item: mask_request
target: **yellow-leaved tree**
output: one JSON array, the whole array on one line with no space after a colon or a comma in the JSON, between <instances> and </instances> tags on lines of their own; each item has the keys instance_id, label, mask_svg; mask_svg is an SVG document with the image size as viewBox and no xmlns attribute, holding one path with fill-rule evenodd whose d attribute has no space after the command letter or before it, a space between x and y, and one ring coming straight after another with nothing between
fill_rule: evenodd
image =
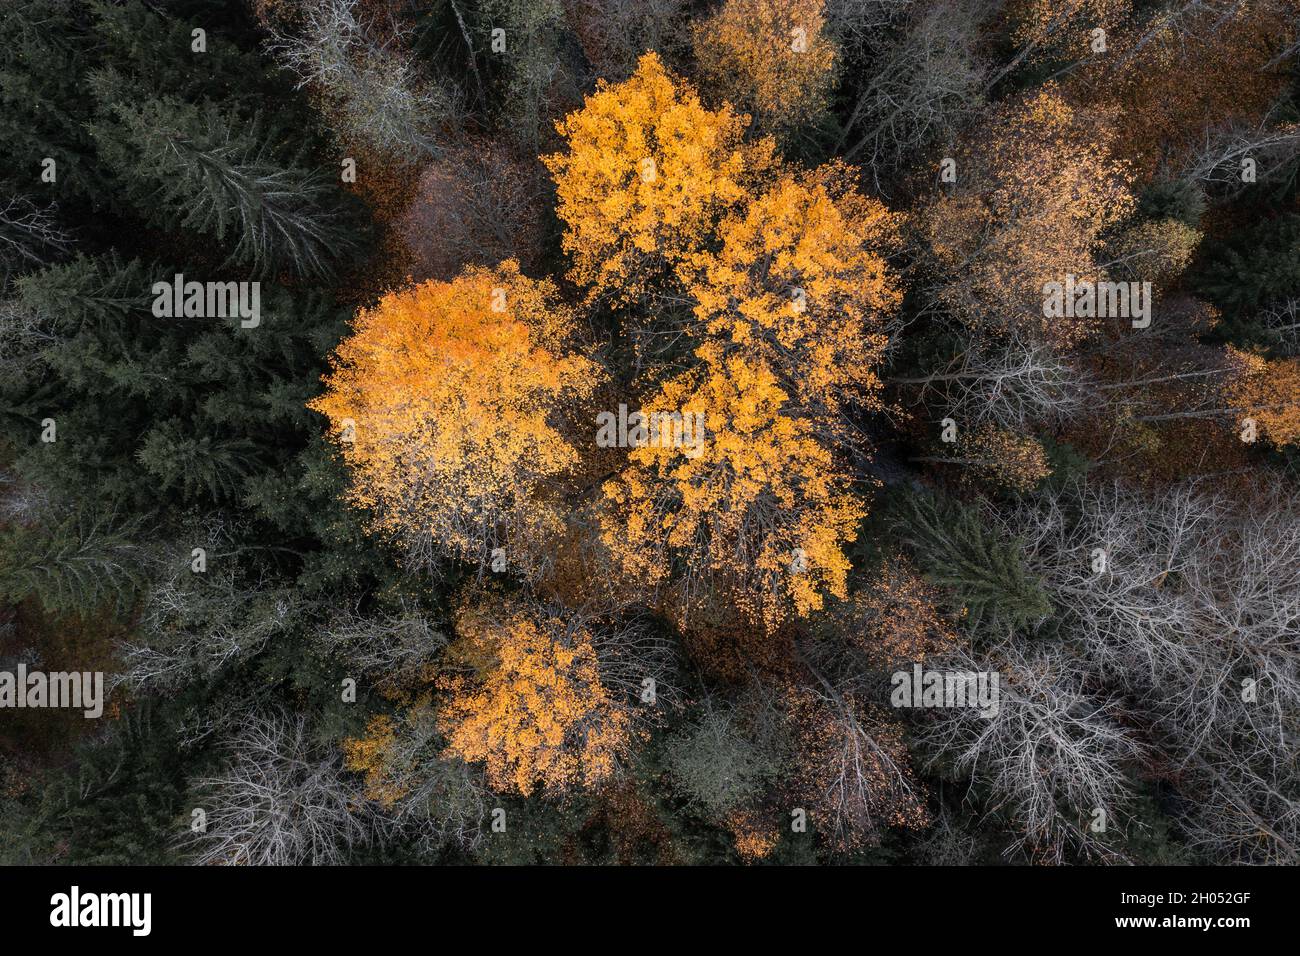
<instances>
[{"instance_id":1,"label":"yellow-leaved tree","mask_svg":"<svg viewBox=\"0 0 1300 956\"><path fill-rule=\"evenodd\" d=\"M781 170L770 139L747 148L740 143L744 122L725 106L715 113L702 108L694 92L666 73L656 57L647 54L631 80L601 89L561 125L569 149L546 159L557 181L575 281L627 302L659 288L690 308L684 330L688 368L658 384L640 412L666 426L633 449L627 467L605 487L600 537L617 567L647 588L665 587L676 620L724 594L769 631L821 607L827 595L842 594L849 562L844 551L866 509L839 459L843 402L849 397L869 407L878 404L878 366L887 341L886 325L902 296L885 258L898 242L897 217L855 189L848 167L836 163L811 171Z\"/></svg>"},{"instance_id":2,"label":"yellow-leaved tree","mask_svg":"<svg viewBox=\"0 0 1300 956\"><path fill-rule=\"evenodd\" d=\"M681 415L704 426L690 441L653 440L632 451L628 467L603 489L609 506L602 517L602 540L626 574L650 586L669 584L683 618L715 588L723 589L751 618L773 631L792 613L802 617L821 607L828 593L843 597L849 561L844 548L854 539L866 509L852 491L849 477L838 467L824 437L830 427L809 416L781 385L775 373L760 359L737 354L721 355L704 345L701 364L667 381L644 409L649 415Z\"/></svg>"},{"instance_id":3,"label":"yellow-leaved tree","mask_svg":"<svg viewBox=\"0 0 1300 956\"><path fill-rule=\"evenodd\" d=\"M846 393L870 404L881 385L876 373L888 338L882 330L901 300L900 289L884 258L898 243L897 218L877 201L863 196L853 187L848 169L836 162L809 173L788 173L721 224L719 250L702 252L691 259L686 269L688 290L695 301L696 335L718 344L725 351L762 359L804 401L818 403L823 409L837 409Z\"/></svg>"},{"instance_id":4,"label":"yellow-leaved tree","mask_svg":"<svg viewBox=\"0 0 1300 956\"><path fill-rule=\"evenodd\" d=\"M549 280L530 280L510 260L493 269L470 268L451 282L430 281L390 294L355 318L353 335L338 346L325 392L308 406L329 417L331 431L351 469L351 501L372 512L375 529L405 544L421 562L447 555L482 564L492 559L493 549L514 545L501 555L513 569L531 576L544 558L544 541L563 525L559 483L577 462L576 450L559 426L560 418L594 389L600 367L571 349L573 317Z\"/></svg>"},{"instance_id":5,"label":"yellow-leaved tree","mask_svg":"<svg viewBox=\"0 0 1300 956\"><path fill-rule=\"evenodd\" d=\"M447 741L447 753L471 763L483 763L489 784L496 790L527 795L539 790L552 793L599 786L612 778L627 755L636 733L631 712L619 693L603 684L593 632L578 618L521 600L499 597L463 604L456 615L457 638L447 649L448 658L463 665L467 673L442 678L438 725Z\"/></svg>"},{"instance_id":6,"label":"yellow-leaved tree","mask_svg":"<svg viewBox=\"0 0 1300 956\"><path fill-rule=\"evenodd\" d=\"M1019 434L990 423L985 423L962 433L950 452L915 457L914 461L933 462L960 466L967 470L964 477L978 479L1005 488L1020 492L1030 492L1053 473L1047 454L1040 442L1032 436Z\"/></svg>"},{"instance_id":7,"label":"yellow-leaved tree","mask_svg":"<svg viewBox=\"0 0 1300 956\"><path fill-rule=\"evenodd\" d=\"M773 147L769 140L747 145L742 140L746 120L727 107L714 112L703 106L694 90L668 73L655 53L643 55L633 76L620 84L601 83L581 108L556 125L568 148L543 159L557 183L557 215L566 227L562 245L572 259L571 279L596 295L626 302L645 296L666 273L705 243L720 217L747 198L750 180L772 165Z\"/></svg>"},{"instance_id":8,"label":"yellow-leaved tree","mask_svg":"<svg viewBox=\"0 0 1300 956\"><path fill-rule=\"evenodd\" d=\"M1106 38L1105 34L1116 35L1131 13L1132 0L1013 0L1005 7L1005 14L1010 22L1012 40L1019 49L1013 63L1065 56L1079 59L1105 51L1097 49ZM1097 30L1103 31L1103 37L1096 34Z\"/></svg>"},{"instance_id":9,"label":"yellow-leaved tree","mask_svg":"<svg viewBox=\"0 0 1300 956\"><path fill-rule=\"evenodd\" d=\"M1229 399L1238 406L1243 419L1252 419L1264 439L1279 447L1300 444L1300 357L1268 360L1260 356L1233 350L1245 364L1246 372L1233 382L1229 389ZM1250 431L1243 425L1242 435L1251 435Z\"/></svg>"},{"instance_id":10,"label":"yellow-leaved tree","mask_svg":"<svg viewBox=\"0 0 1300 956\"><path fill-rule=\"evenodd\" d=\"M693 29L693 45L704 88L751 113L762 129L785 130L814 122L828 103L833 83L836 47L827 34L824 0L726 0L712 17L699 21Z\"/></svg>"}]
</instances>

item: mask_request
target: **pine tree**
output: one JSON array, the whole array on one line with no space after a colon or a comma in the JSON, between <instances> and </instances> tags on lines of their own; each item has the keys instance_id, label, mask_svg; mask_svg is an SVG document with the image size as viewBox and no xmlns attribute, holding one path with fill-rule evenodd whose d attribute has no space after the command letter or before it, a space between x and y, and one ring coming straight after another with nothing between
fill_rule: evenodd
<instances>
[{"instance_id":1,"label":"pine tree","mask_svg":"<svg viewBox=\"0 0 1300 956\"><path fill-rule=\"evenodd\" d=\"M251 116L260 104L273 98L279 110L293 111L297 105L282 79L269 71L255 47L259 37L243 30L239 19L212 14L230 13L221 9L203 12L193 0L171 4L171 11L157 9L160 5L142 0L91 0L88 24L99 67L111 68L131 78L152 95L166 94L189 102L220 101L223 107ZM205 29L205 47L202 53L193 52L193 30L197 25Z\"/></svg>"},{"instance_id":2,"label":"pine tree","mask_svg":"<svg viewBox=\"0 0 1300 956\"><path fill-rule=\"evenodd\" d=\"M61 513L45 513L32 522L13 522L0 531L0 600L14 603L34 595L48 612L91 614L104 602L112 602L119 611L128 609L143 579L143 551L131 539L134 526L97 517L84 508Z\"/></svg>"},{"instance_id":3,"label":"pine tree","mask_svg":"<svg viewBox=\"0 0 1300 956\"><path fill-rule=\"evenodd\" d=\"M78 253L71 261L25 275L16 285L19 301L24 308L53 318L59 331L75 333L87 324L102 328L119 324L133 311L146 309L151 301L149 293L153 277L143 263L137 260L123 261L115 252L94 258Z\"/></svg>"},{"instance_id":4,"label":"pine tree","mask_svg":"<svg viewBox=\"0 0 1300 956\"><path fill-rule=\"evenodd\" d=\"M1273 219L1267 219L1224 242L1213 244L1206 252L1206 262L1198 283L1200 293L1233 317L1268 304L1300 296L1300 215L1289 214Z\"/></svg>"},{"instance_id":5,"label":"pine tree","mask_svg":"<svg viewBox=\"0 0 1300 956\"><path fill-rule=\"evenodd\" d=\"M247 440L222 438L196 432L194 426L174 418L157 423L142 439L136 457L150 475L156 478L158 489L165 492L176 489L185 502L205 497L217 500L236 496L243 480L255 466L257 447Z\"/></svg>"},{"instance_id":6,"label":"pine tree","mask_svg":"<svg viewBox=\"0 0 1300 956\"><path fill-rule=\"evenodd\" d=\"M81 91L81 73L91 48L90 40L79 24L78 12L73 4L58 4L43 0L6 0L0 22L0 139L5 145L6 162L0 172L0 181L22 191L41 185L42 163L46 158L55 160L59 194L90 198L101 190L104 180L91 160L93 147L84 125L90 114Z\"/></svg>"},{"instance_id":7,"label":"pine tree","mask_svg":"<svg viewBox=\"0 0 1300 956\"><path fill-rule=\"evenodd\" d=\"M257 117L249 125L211 103L201 107L167 96L141 99L139 88L111 69L92 73L89 84L100 105L98 119L91 128L102 158L121 179L137 209L157 228L191 230L214 238L229 248L231 261L250 266L265 277L285 271L302 278L324 278L333 273L336 259L359 248L359 227L346 208L344 195L320 172L279 162L269 144L275 136Z\"/></svg>"},{"instance_id":8,"label":"pine tree","mask_svg":"<svg viewBox=\"0 0 1300 956\"><path fill-rule=\"evenodd\" d=\"M950 590L958 603L966 609L973 627L986 620L1014 627L1029 625L1052 614L1052 607L1041 581L1034 578L1022 564L1019 542L1002 538L981 521L979 508L944 497L913 492L906 494L900 503L898 525L928 580Z\"/></svg>"},{"instance_id":9,"label":"pine tree","mask_svg":"<svg viewBox=\"0 0 1300 956\"><path fill-rule=\"evenodd\" d=\"M262 470L282 471L316 430L316 418L304 405L316 391L328 348L339 341L346 313L323 295L294 296L278 286L263 284L261 324L247 330L231 319L175 319L154 317L150 309L152 283L162 277L169 280L177 268L111 256L83 257L24 276L10 305L14 322L29 322L37 330L27 337L11 332L0 382L0 414L6 421L6 445L25 479L69 497L97 500L106 509L145 514L198 503L226 502L246 492L246 482ZM57 422L57 441L48 445L35 440L46 417Z\"/></svg>"},{"instance_id":10,"label":"pine tree","mask_svg":"<svg viewBox=\"0 0 1300 956\"><path fill-rule=\"evenodd\" d=\"M47 850L59 853L58 862L85 865L127 865L175 863L170 849L176 830L174 817L182 807L174 734L146 703L143 708L112 724L105 740L89 739L77 748L76 759L70 767L54 771L39 792L34 812L38 829L51 837ZM56 861L46 858L29 862L48 863Z\"/></svg>"}]
</instances>

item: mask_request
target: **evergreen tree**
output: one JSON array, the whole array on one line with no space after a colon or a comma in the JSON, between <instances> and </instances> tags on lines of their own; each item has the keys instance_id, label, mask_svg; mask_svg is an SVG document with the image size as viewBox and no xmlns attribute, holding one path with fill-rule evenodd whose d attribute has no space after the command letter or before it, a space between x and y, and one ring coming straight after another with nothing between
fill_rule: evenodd
<instances>
[{"instance_id":1,"label":"evergreen tree","mask_svg":"<svg viewBox=\"0 0 1300 956\"><path fill-rule=\"evenodd\" d=\"M12 521L0 530L0 601L15 603L34 595L48 613L92 613L105 601L113 602L119 611L127 611L144 577L144 553L132 540L132 526L107 520L83 508L60 515L56 512L43 514L36 520Z\"/></svg>"},{"instance_id":2,"label":"evergreen tree","mask_svg":"<svg viewBox=\"0 0 1300 956\"><path fill-rule=\"evenodd\" d=\"M1245 231L1210 246L1205 253L1206 262L1198 280L1199 291L1232 318L1265 305L1300 296L1300 215L1292 213L1259 222Z\"/></svg>"},{"instance_id":3,"label":"evergreen tree","mask_svg":"<svg viewBox=\"0 0 1300 956\"><path fill-rule=\"evenodd\" d=\"M253 267L263 277L287 271L300 278L322 278L331 274L336 258L359 248L359 225L348 212L336 187L320 172L278 162L268 143L271 134L256 117L250 125L210 104L202 107L168 97L140 99L139 89L112 70L103 70L90 75L91 88L100 105L99 118L91 128L102 158L117 172L138 207L156 227L190 230L215 238L231 249L230 260Z\"/></svg>"},{"instance_id":4,"label":"evergreen tree","mask_svg":"<svg viewBox=\"0 0 1300 956\"><path fill-rule=\"evenodd\" d=\"M1043 584L1027 571L1022 561L1019 541L1004 539L982 522L978 507L940 496L914 492L906 494L900 504L897 528L911 547L918 564L933 583L951 590L956 603L968 612L972 627L986 621L1018 628L1034 623L1050 615L1053 610Z\"/></svg>"},{"instance_id":5,"label":"evergreen tree","mask_svg":"<svg viewBox=\"0 0 1300 956\"><path fill-rule=\"evenodd\" d=\"M181 811L181 780L174 737L166 721L147 706L115 723L103 738L89 738L76 748L75 759L66 767L54 771L24 802L25 815L15 820L16 828L0 820L0 847L16 858L10 862L39 863L59 862L76 865L157 865L177 862L170 849L177 831L176 815Z\"/></svg>"},{"instance_id":6,"label":"evergreen tree","mask_svg":"<svg viewBox=\"0 0 1300 956\"><path fill-rule=\"evenodd\" d=\"M42 0L13 0L6 2L0 22L0 141L4 141L7 160L0 172L0 180L15 190L43 189L63 198L71 194L86 201L104 189L104 176L92 160L94 149L84 124L89 119L89 107L80 84L85 64L93 54L91 37L84 30L84 19L77 3ZM55 160L56 184L41 183L44 159Z\"/></svg>"}]
</instances>

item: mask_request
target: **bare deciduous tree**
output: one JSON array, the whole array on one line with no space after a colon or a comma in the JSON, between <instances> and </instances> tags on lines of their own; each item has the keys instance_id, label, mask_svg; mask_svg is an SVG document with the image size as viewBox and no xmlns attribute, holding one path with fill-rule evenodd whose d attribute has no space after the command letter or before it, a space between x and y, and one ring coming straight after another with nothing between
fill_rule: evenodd
<instances>
[{"instance_id":1,"label":"bare deciduous tree","mask_svg":"<svg viewBox=\"0 0 1300 956\"><path fill-rule=\"evenodd\" d=\"M1238 749L1238 759L1214 761L1196 757L1184 771L1187 777L1186 786L1197 795L1188 804L1183 824L1190 845L1215 860L1253 865L1295 865L1300 862L1300 758L1293 743L1283 755L1270 752L1268 747L1253 747L1247 738ZM1297 729L1293 721L1288 730L1288 740L1295 741Z\"/></svg>"},{"instance_id":2,"label":"bare deciduous tree","mask_svg":"<svg viewBox=\"0 0 1300 956\"><path fill-rule=\"evenodd\" d=\"M18 299L0 300L0 377L21 377L35 367L43 351L61 341L56 319L43 310L29 308Z\"/></svg>"},{"instance_id":3,"label":"bare deciduous tree","mask_svg":"<svg viewBox=\"0 0 1300 956\"><path fill-rule=\"evenodd\" d=\"M685 0L565 0L565 7L585 54L599 77L614 83L625 79L635 70L639 57L648 51L654 50L667 62L675 62L689 45Z\"/></svg>"},{"instance_id":4,"label":"bare deciduous tree","mask_svg":"<svg viewBox=\"0 0 1300 956\"><path fill-rule=\"evenodd\" d=\"M448 637L427 614L416 608L403 607L396 613L367 617L349 609L315 634L315 642L323 651L338 658L358 673L375 677L385 686L404 686L418 677L421 669L432 662L448 642Z\"/></svg>"},{"instance_id":5,"label":"bare deciduous tree","mask_svg":"<svg viewBox=\"0 0 1300 956\"><path fill-rule=\"evenodd\" d=\"M1300 711L1300 651L1294 639L1300 618L1300 504L1280 487L1264 490L1256 501L1237 501L1187 484L1153 497L1115 485L1084 488L1075 511L1058 497L1022 511L1016 525L1025 539L1026 560L1059 599L1060 612L1090 660L1121 686L1139 693L1159 711L1179 753L1194 754L1222 727L1241 727L1261 739L1284 745L1286 717ZM1258 703L1241 706L1243 679L1258 684ZM1100 548L1105 564L1093 559Z\"/></svg>"},{"instance_id":6,"label":"bare deciduous tree","mask_svg":"<svg viewBox=\"0 0 1300 956\"><path fill-rule=\"evenodd\" d=\"M842 49L876 49L889 35L891 28L899 24L921 4L916 0L827 0L823 7L828 28Z\"/></svg>"},{"instance_id":7,"label":"bare deciduous tree","mask_svg":"<svg viewBox=\"0 0 1300 956\"><path fill-rule=\"evenodd\" d=\"M187 555L182 561L174 556L166 562L166 572L146 596L137 630L121 650L125 670L113 677L114 686L125 685L135 692L174 693L199 681L210 680L228 666L257 654L273 636L284 632L292 623L298 604L291 591L262 588L240 582L233 562L216 562L203 573L192 572Z\"/></svg>"},{"instance_id":8,"label":"bare deciduous tree","mask_svg":"<svg viewBox=\"0 0 1300 956\"><path fill-rule=\"evenodd\" d=\"M337 755L320 753L310 742L304 718L265 713L248 716L224 744L226 764L217 774L199 780L195 786L195 808L205 811L204 827L190 833L183 845L197 865L336 865L344 862L349 848L365 844L373 837L370 825L361 813L363 800L357 786L342 772Z\"/></svg>"},{"instance_id":9,"label":"bare deciduous tree","mask_svg":"<svg viewBox=\"0 0 1300 956\"><path fill-rule=\"evenodd\" d=\"M390 723L391 736L385 738L386 744L381 777L367 777L367 796L382 812L379 834L382 839L417 845L430 854L450 844L470 851L482 840L489 812L489 791L482 770L446 752L446 739L439 726L434 708L416 707L408 710L401 721Z\"/></svg>"},{"instance_id":10,"label":"bare deciduous tree","mask_svg":"<svg viewBox=\"0 0 1300 956\"><path fill-rule=\"evenodd\" d=\"M1282 486L1265 486L1252 497L1236 499L1188 483L1153 496L1114 485L1082 488L1077 498L1054 496L1024 508L1011 520L1025 539L1026 562L1044 578L1057 601L1063 631L1099 679L1141 702L1151 737L1174 768L1174 780L1187 799L1187 826L1196 846L1226 861L1296 861L1298 789L1296 726L1300 698L1300 502Z\"/></svg>"},{"instance_id":11,"label":"bare deciduous tree","mask_svg":"<svg viewBox=\"0 0 1300 956\"><path fill-rule=\"evenodd\" d=\"M1023 431L1033 424L1058 425L1074 419L1086 405L1088 383L1085 373L1049 344L1013 332L1005 337L974 342L941 370L923 376L891 379L890 383L922 385L922 399L932 389L938 391L944 406L959 413L959 421L969 425L995 424L1005 428Z\"/></svg>"},{"instance_id":12,"label":"bare deciduous tree","mask_svg":"<svg viewBox=\"0 0 1300 956\"><path fill-rule=\"evenodd\" d=\"M421 76L407 50L407 37L397 23L377 24L358 19L358 0L308 0L302 5L302 28L290 31L275 27L266 48L297 76L300 86L309 86L325 97L331 107L329 119L341 136L385 155L403 159L416 159L436 151L439 128L456 121L462 105L461 91L447 83L431 81Z\"/></svg>"},{"instance_id":13,"label":"bare deciduous tree","mask_svg":"<svg viewBox=\"0 0 1300 956\"><path fill-rule=\"evenodd\" d=\"M874 57L869 75L839 138L846 160L859 162L869 171L878 192L917 151L933 142L949 139L981 103L985 70L977 55L983 11L972 0L941 0L935 3L914 5L901 37Z\"/></svg>"},{"instance_id":14,"label":"bare deciduous tree","mask_svg":"<svg viewBox=\"0 0 1300 956\"><path fill-rule=\"evenodd\" d=\"M847 688L837 685L812 666L808 669L812 681L787 693L787 707L795 737L795 759L798 769L797 798L808 800L810 816L833 848L841 851L878 842L884 830L890 827L919 828L928 823L923 788L915 781L900 725Z\"/></svg>"},{"instance_id":15,"label":"bare deciduous tree","mask_svg":"<svg viewBox=\"0 0 1300 956\"><path fill-rule=\"evenodd\" d=\"M543 232L540 196L542 185L535 171L487 142L473 141L448 149L423 171L413 201L395 224L413 257L412 278L450 280L468 263L492 267L507 259L517 259L525 273L530 273L541 252Z\"/></svg>"},{"instance_id":16,"label":"bare deciduous tree","mask_svg":"<svg viewBox=\"0 0 1300 956\"><path fill-rule=\"evenodd\" d=\"M999 704L991 717L974 708L934 709L920 728L919 740L933 754L932 763L945 762L989 791L989 810L1004 813L1021 832L1013 847L1049 863L1060 863L1072 849L1106 858L1113 853L1087 829L1098 809L1106 815L1108 827L1118 827L1118 812L1131 794L1125 766L1141 754L1139 744L1122 722L1119 704L1089 692L1087 667L1061 645L1025 648L1020 641L1003 641L979 656L962 649L930 663L931 669L999 674Z\"/></svg>"},{"instance_id":17,"label":"bare deciduous tree","mask_svg":"<svg viewBox=\"0 0 1300 956\"><path fill-rule=\"evenodd\" d=\"M59 226L54 214L54 204L42 208L23 195L12 195L0 202L0 289L4 288L15 274L44 265L71 249L72 241Z\"/></svg>"},{"instance_id":18,"label":"bare deciduous tree","mask_svg":"<svg viewBox=\"0 0 1300 956\"><path fill-rule=\"evenodd\" d=\"M1274 348L1283 356L1300 356L1300 299L1293 299L1262 309L1257 316L1257 320L1273 344Z\"/></svg>"},{"instance_id":19,"label":"bare deciduous tree","mask_svg":"<svg viewBox=\"0 0 1300 956\"><path fill-rule=\"evenodd\" d=\"M1232 124L1218 129L1206 130L1204 142L1185 162L1181 171L1181 178L1199 183L1208 191L1223 196L1235 196L1250 188L1254 182L1264 182L1284 176L1295 164L1300 155L1300 123L1272 123L1272 116L1251 127ZM1243 177L1243 163L1248 159L1254 164L1254 179Z\"/></svg>"}]
</instances>

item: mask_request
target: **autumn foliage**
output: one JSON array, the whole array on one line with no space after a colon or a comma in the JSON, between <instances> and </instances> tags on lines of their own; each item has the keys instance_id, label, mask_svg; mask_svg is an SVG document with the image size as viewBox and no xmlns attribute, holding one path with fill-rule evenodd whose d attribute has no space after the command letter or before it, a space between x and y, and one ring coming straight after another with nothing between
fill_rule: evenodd
<instances>
[{"instance_id":1,"label":"autumn foliage","mask_svg":"<svg viewBox=\"0 0 1300 956\"><path fill-rule=\"evenodd\" d=\"M825 0L726 0L714 15L697 23L692 38L705 89L751 113L762 127L782 131L811 121L826 104L833 83L837 49L826 33Z\"/></svg>"},{"instance_id":2,"label":"autumn foliage","mask_svg":"<svg viewBox=\"0 0 1300 956\"><path fill-rule=\"evenodd\" d=\"M880 384L875 372L887 340L885 325L902 298L885 258L898 244L897 221L882 204L858 193L845 166L831 165L807 174L786 173L739 211L723 221L718 230L720 249L696 254L687 265L687 287L695 302L696 334L721 351L759 357L806 400L834 410L846 397L872 404Z\"/></svg>"},{"instance_id":3,"label":"autumn foliage","mask_svg":"<svg viewBox=\"0 0 1300 956\"><path fill-rule=\"evenodd\" d=\"M390 295L357 316L354 335L339 347L326 392L310 406L326 416L352 473L351 501L372 513L376 529L416 549L482 563L513 534L534 538L558 523L553 486L575 463L577 451L555 425L557 412L590 392L598 369L591 361L568 349L574 321L550 282L529 280L510 260L494 269L470 269L451 282L430 281Z\"/></svg>"},{"instance_id":4,"label":"autumn foliage","mask_svg":"<svg viewBox=\"0 0 1300 956\"><path fill-rule=\"evenodd\" d=\"M1300 865L1300 0L0 0L0 267L0 711L0 808L0 865L747 864ZM76 707L76 675L104 680L87 717Z\"/></svg>"},{"instance_id":5,"label":"autumn foliage","mask_svg":"<svg viewBox=\"0 0 1300 956\"><path fill-rule=\"evenodd\" d=\"M1079 279L1106 278L1095 255L1104 231L1122 220L1134 206L1125 164L1110 154L1115 132L1103 113L1074 107L1052 86L997 107L979 131L956 153L957 186L929 209L924 223L938 267L945 273L938 300L972 327L998 330L1022 328L1067 344L1096 331L1093 319L1045 320L1041 306L1043 284L1073 274Z\"/></svg>"},{"instance_id":6,"label":"autumn foliage","mask_svg":"<svg viewBox=\"0 0 1300 956\"><path fill-rule=\"evenodd\" d=\"M684 448L648 445L632 452L630 466L603 490L610 507L602 523L602 539L628 575L652 585L669 582L675 567L683 571L673 584L687 608L699 599L707 583L719 586L756 620L773 629L790 613L804 615L821 606L827 594L842 594L848 566L844 551L866 509L853 493L850 476L838 468L811 420L801 414L772 371L759 361L736 356L710 361L667 383L647 408L688 408L703 413L708 436L698 457Z\"/></svg>"},{"instance_id":7,"label":"autumn foliage","mask_svg":"<svg viewBox=\"0 0 1300 956\"><path fill-rule=\"evenodd\" d=\"M1233 384L1230 397L1240 408L1242 417L1256 420L1263 437L1276 446L1294 445L1300 442L1300 359L1281 359L1270 362L1257 356L1246 356L1247 371Z\"/></svg>"},{"instance_id":8,"label":"autumn foliage","mask_svg":"<svg viewBox=\"0 0 1300 956\"><path fill-rule=\"evenodd\" d=\"M669 30L676 0L644 9L587 0L573 6L587 54L608 66L579 107L554 120L559 147L538 159L553 179L558 248L547 252L531 158L471 137L430 159L396 229L420 275L358 313L317 398L372 533L405 546L404 567L454 575L447 643L408 680L383 683L386 705L343 750L369 801L397 814L431 794L463 809L489 793L594 801L580 833L612 824L616 857L674 860L681 845L646 790L643 770L698 822L725 833L733 860L767 862L790 850L786 819L807 820L826 856L848 858L953 819L954 802L930 784L949 772L983 781L1024 832L1004 852L1034 859L1113 858L1115 841L1080 837L1065 805L1083 794L1122 804L1130 793L1115 764L1137 753L1105 687L1058 622L1081 588L1062 589L1040 556L1097 474L1152 486L1202 477L1251 491L1251 455L1287 455L1300 440L1300 382L1289 310L1247 346L1233 342L1234 301L1188 279L1225 227L1204 212L1242 148L1236 125L1195 147L1186 137L1217 92L1159 104L1171 128L1137 135L1125 110L1167 88L1143 64L1180 60L1172 39L1203 46L1199 5L1164 19L1124 0L1019 0L993 12L947 0L904 6L725 0L685 31ZM1008 676L1010 710L912 715L883 688L925 669L950 675ZM940 52L942 71L918 101L897 102L893 75L855 85L850 68L865 61L917 77ZM1049 308L1049 288L1124 285L1123 310ZM858 147L827 151L838 82L857 89ZM1135 543L1115 530L1070 551L1100 576ZM1225 46L1246 48L1259 30L1254 14L1224 10ZM1253 79L1234 117L1262 121L1256 100L1277 84ZM655 37L633 56L599 16ZM1015 50L999 69L981 48L995 26ZM1275 158L1300 145L1284 123L1260 140ZM869 169L849 164L864 142L877 149ZM528 276L561 263L567 284ZM1182 587L1162 576L1129 589ZM1260 280L1291 289L1285 268Z\"/></svg>"},{"instance_id":9,"label":"autumn foliage","mask_svg":"<svg viewBox=\"0 0 1300 956\"><path fill-rule=\"evenodd\" d=\"M610 780L629 753L634 731L626 706L603 685L592 633L560 615L506 601L496 607L468 606L459 611L456 622L458 639L447 651L467 672L446 677L439 720L448 741L448 752L469 762L483 762L489 783L496 789L528 795L538 788L550 791L595 787Z\"/></svg>"},{"instance_id":10,"label":"autumn foliage","mask_svg":"<svg viewBox=\"0 0 1300 956\"><path fill-rule=\"evenodd\" d=\"M771 164L771 145L763 142L751 145L743 142L744 119L727 107L714 112L702 105L696 93L667 72L656 54L642 56L635 75L619 85L601 84L582 107L557 126L568 148L544 158L557 183L557 214L566 226L563 247L572 259L570 279L598 294L631 301L650 292L656 279L694 252L707 239L719 217L746 199L749 182Z\"/></svg>"}]
</instances>

